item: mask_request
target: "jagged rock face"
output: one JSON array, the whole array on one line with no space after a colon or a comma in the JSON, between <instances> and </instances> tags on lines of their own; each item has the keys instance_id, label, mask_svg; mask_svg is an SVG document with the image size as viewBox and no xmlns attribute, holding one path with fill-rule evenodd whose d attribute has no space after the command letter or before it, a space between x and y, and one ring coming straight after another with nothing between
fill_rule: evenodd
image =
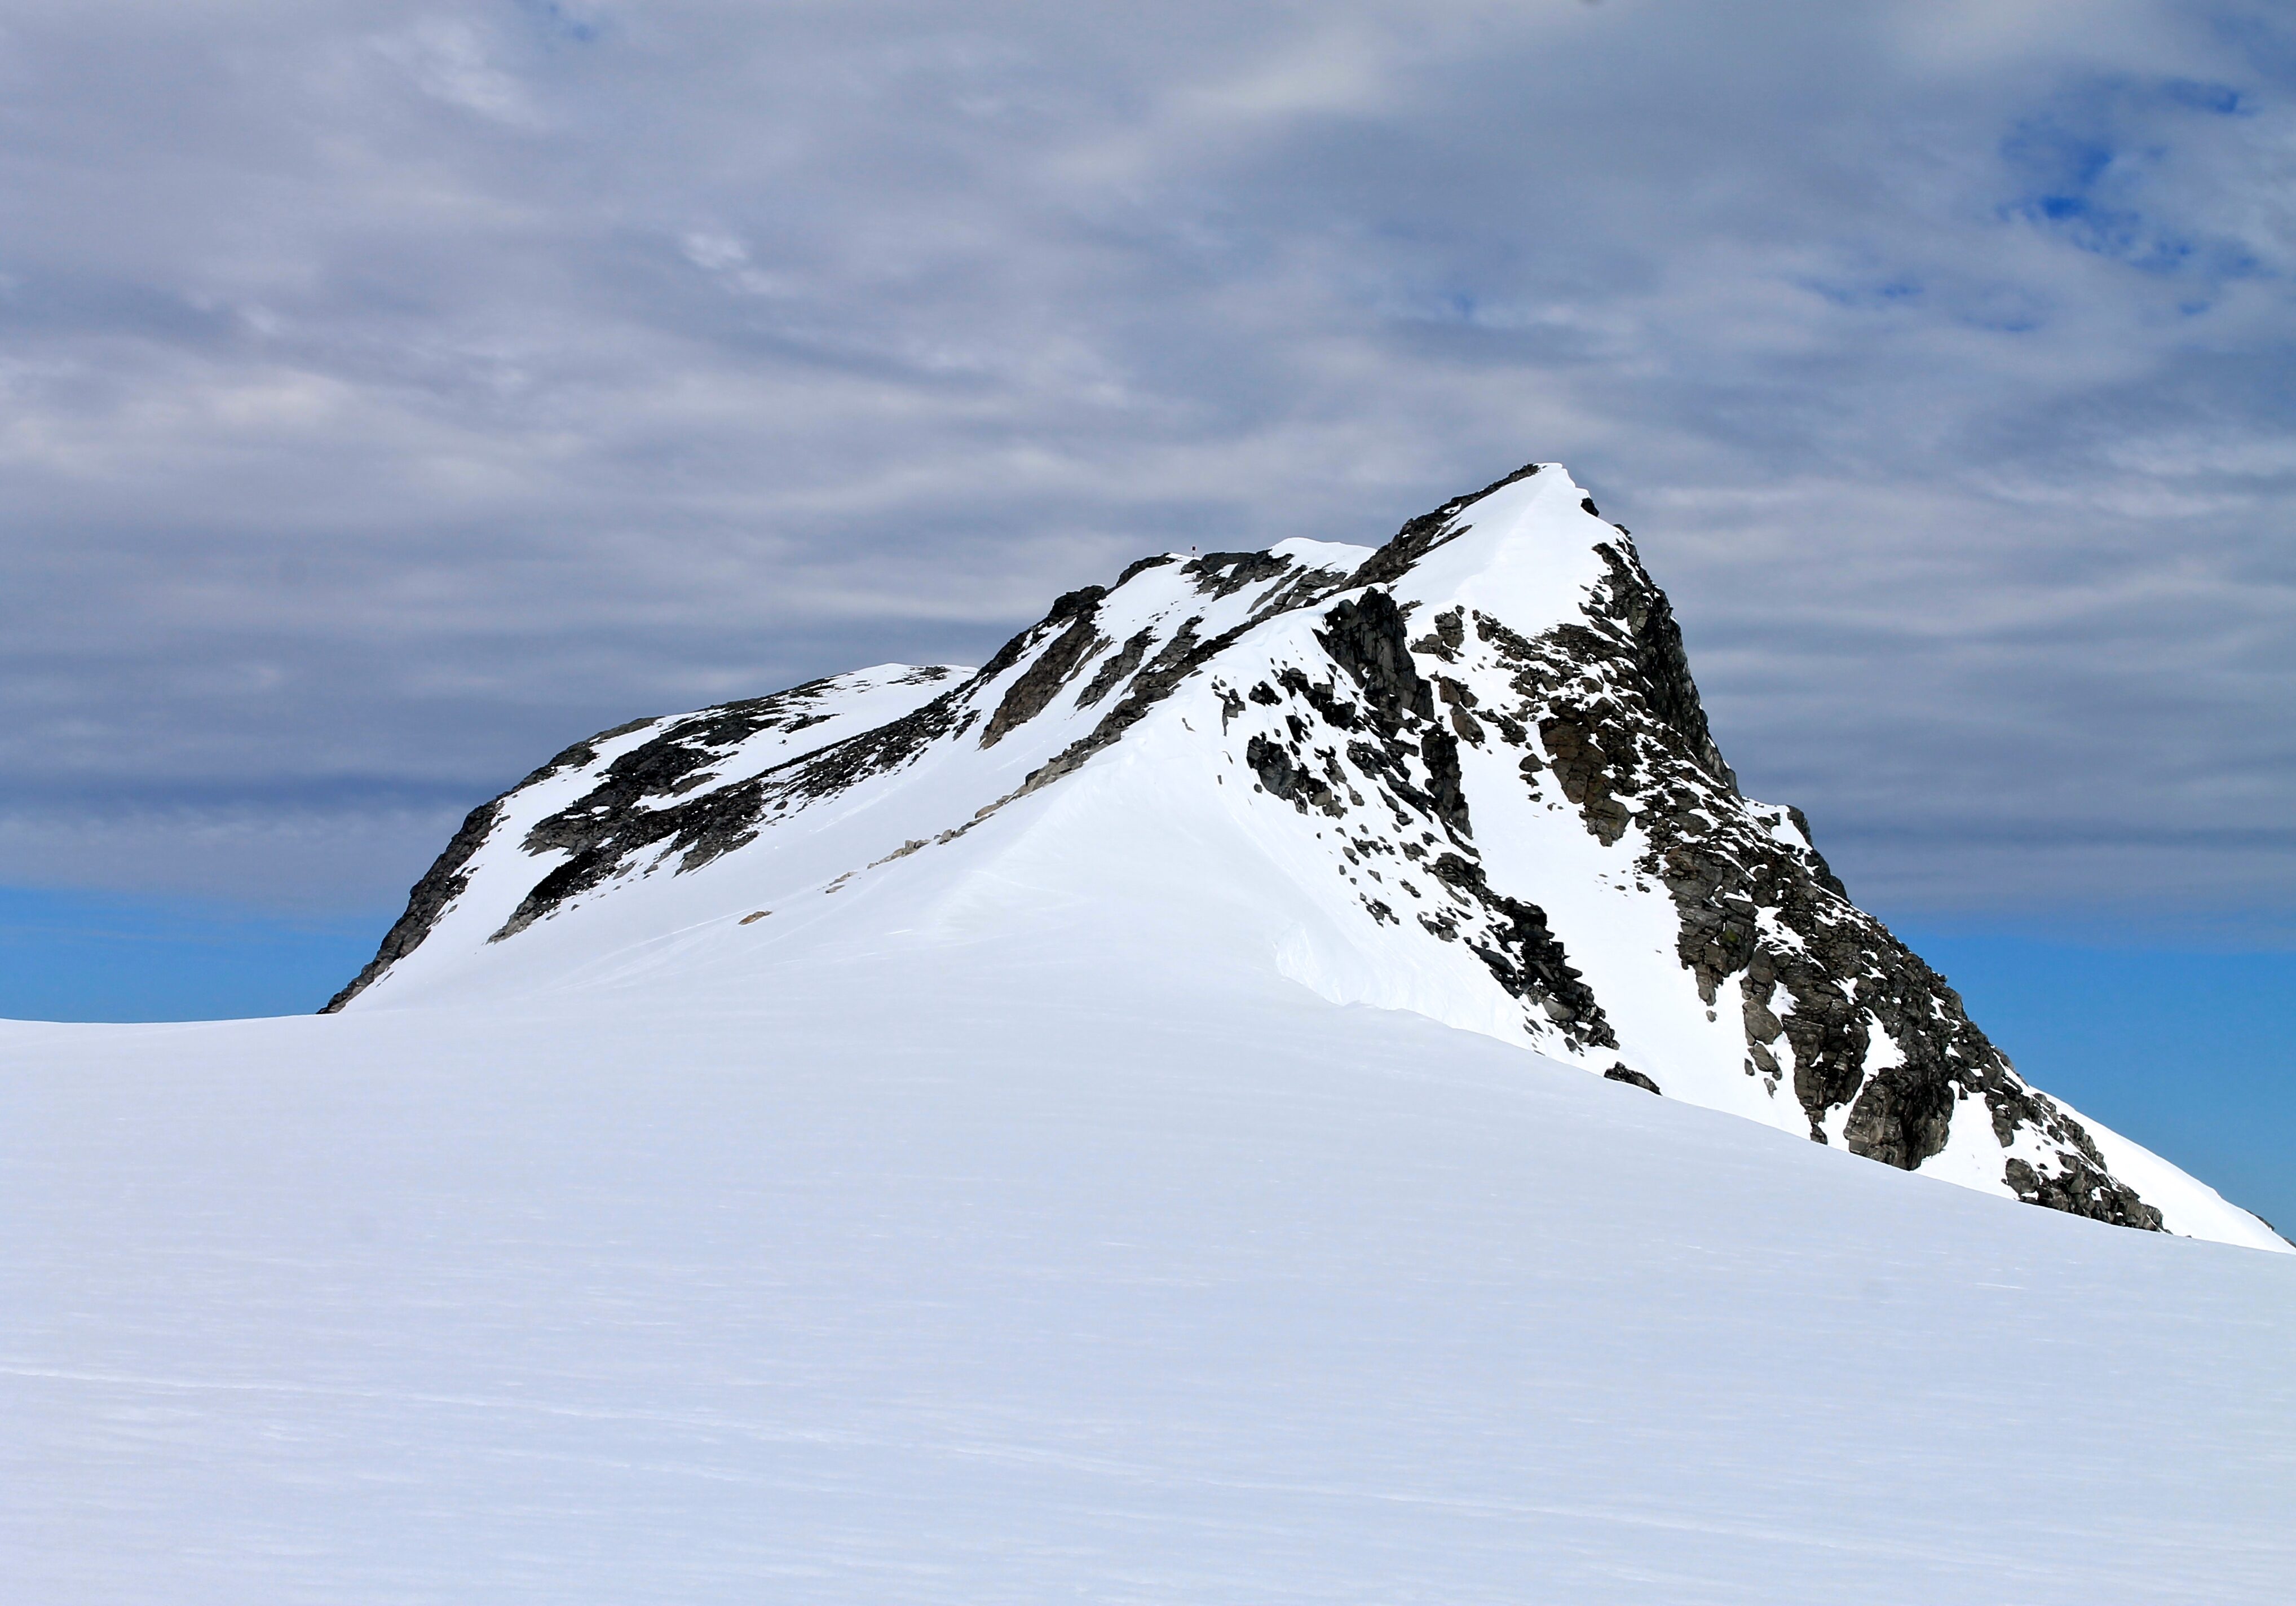
<instances>
[{"instance_id":1,"label":"jagged rock face","mask_svg":"<svg viewBox=\"0 0 2296 1606\"><path fill-rule=\"evenodd\" d=\"M1508 670L1521 701L1504 721L1489 717L1490 739L1521 750L1527 783L1536 786L1540 758L1591 834L1608 847L1636 826L1636 873L1664 888L1679 917L1676 953L1709 1006L1734 978L1745 1040L1745 1073L1772 1090L1787 1084L1817 1142L1840 1141L1853 1152L1911 1170L1944 1151L1958 1110L1973 1100L2005 1151L2021 1130L2051 1147L2053 1165L2010 1157L2003 1175L2021 1198L2123 1225L2159 1228L2160 1214L2108 1176L2085 1130L2021 1080L1965 1013L1957 993L1874 918L1857 908L1815 848L1800 811L1789 810L1795 842L1743 799L1711 737L1669 605L1622 536L1595 546L1608 574L1593 590L1586 618L1528 640L1477 613L1472 633ZM1438 640L1420 645L1456 662L1465 644ZM1516 734L1535 727L1536 745Z\"/></svg>"},{"instance_id":2,"label":"jagged rock face","mask_svg":"<svg viewBox=\"0 0 2296 1606\"><path fill-rule=\"evenodd\" d=\"M1106 586L1071 592L976 671L890 667L611 733L578 746L469 817L367 969L328 1006L335 1010L411 963L447 964L645 884L768 854L833 817L857 842L850 866L801 890L813 897L964 838L1117 747L1152 733L1206 815L1281 842L1309 955L1292 973L1337 999L1406 1003L1641 1089L1733 1110L1862 1155L2105 1221L2159 1229L2162 1214L2114 1174L2082 1123L2021 1080L1940 978L1849 900L1797 812L1746 799L1711 734L1670 606L1620 530L1553 465L1534 465L1406 525L1378 550L1292 541L1268 552L1146 558Z\"/></svg>"},{"instance_id":3,"label":"jagged rock face","mask_svg":"<svg viewBox=\"0 0 2296 1606\"><path fill-rule=\"evenodd\" d=\"M422 944L437 921L469 885L468 863L486 841L500 818L503 799L497 798L472 810L442 855L411 890L407 908L385 935L373 959L324 1006L322 1013L338 1012L399 960ZM568 754L591 752L587 744L577 744Z\"/></svg>"},{"instance_id":4,"label":"jagged rock face","mask_svg":"<svg viewBox=\"0 0 2296 1606\"><path fill-rule=\"evenodd\" d=\"M767 787L788 785L787 770L829 748L828 774L883 763L887 754L939 728L920 703L957 672L943 667L890 666L890 672L862 671L677 717L631 722L566 749L510 791L473 810L447 849L411 891L408 908L386 936L376 957L321 1011L337 1012L424 943L449 911L468 914L465 898L482 848L496 848L493 883L521 889L513 906L489 936L492 941L513 934L579 895L627 873L642 859L659 864L675 854L680 869L694 869L754 839ZM520 869L553 857L557 861L531 881ZM881 724L868 717L890 705L905 711Z\"/></svg>"}]
</instances>

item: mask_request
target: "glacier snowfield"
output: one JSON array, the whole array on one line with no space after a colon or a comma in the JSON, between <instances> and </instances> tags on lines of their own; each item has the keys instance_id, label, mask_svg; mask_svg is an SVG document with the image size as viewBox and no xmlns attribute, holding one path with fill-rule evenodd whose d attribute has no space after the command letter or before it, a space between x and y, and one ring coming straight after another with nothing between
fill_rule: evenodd
<instances>
[{"instance_id":1,"label":"glacier snowfield","mask_svg":"<svg viewBox=\"0 0 2296 1606\"><path fill-rule=\"evenodd\" d=\"M1033 946L925 934L838 945L757 966L742 999L689 949L672 969L479 1011L439 1004L224 1025L0 1028L0 1542L15 1602L2284 1602L2296 1576L2296 1258L2121 1229L1980 1194L1543 1061L1493 1038L1135 949L1053 927Z\"/></svg>"}]
</instances>

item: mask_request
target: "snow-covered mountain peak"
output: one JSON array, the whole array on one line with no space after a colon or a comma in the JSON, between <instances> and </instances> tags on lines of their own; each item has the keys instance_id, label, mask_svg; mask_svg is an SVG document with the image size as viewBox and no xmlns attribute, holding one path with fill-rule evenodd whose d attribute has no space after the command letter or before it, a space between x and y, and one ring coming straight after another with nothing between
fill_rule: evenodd
<instances>
[{"instance_id":1,"label":"snow-covered mountain peak","mask_svg":"<svg viewBox=\"0 0 2296 1606\"><path fill-rule=\"evenodd\" d=\"M1409 522L1382 546L1292 539L1264 552L1158 554L1062 598L980 668L879 666L766 697L622 727L576 746L469 817L367 969L329 1008L384 1006L446 994L506 997L619 987L652 999L751 987L784 955L933 941L1036 944L1066 989L1112 987L1140 965L1423 1013L1633 1086L1733 1113L1908 1169L2107 1221L2275 1246L2276 1237L2205 1187L2028 1086L1966 1016L1950 987L1848 899L1797 811L1744 799L1710 732L1670 608L1630 542L1558 464L1535 464Z\"/></svg>"},{"instance_id":2,"label":"snow-covered mountain peak","mask_svg":"<svg viewBox=\"0 0 2296 1606\"><path fill-rule=\"evenodd\" d=\"M1591 497L1558 464L1541 464L1429 514L1424 531L1400 533L1368 578L1378 579L1394 569L1398 600L1472 607L1508 620L1518 630L1541 629L1577 614L1587 593L1606 572L1598 548L1621 540L1621 531L1601 520Z\"/></svg>"}]
</instances>

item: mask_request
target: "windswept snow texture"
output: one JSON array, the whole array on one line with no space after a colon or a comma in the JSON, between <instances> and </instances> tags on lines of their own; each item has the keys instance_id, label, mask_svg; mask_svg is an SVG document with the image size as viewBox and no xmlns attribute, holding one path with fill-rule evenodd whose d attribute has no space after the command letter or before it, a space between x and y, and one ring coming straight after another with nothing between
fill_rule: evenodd
<instances>
[{"instance_id":1,"label":"windswept snow texture","mask_svg":"<svg viewBox=\"0 0 2296 1606\"><path fill-rule=\"evenodd\" d=\"M1744 799L1709 728L1669 606L1620 530L1557 465L1534 465L1411 522L1381 548L1292 540L1270 551L1148 558L1104 587L1072 592L977 671L889 666L595 738L472 815L367 970L329 1007L527 996L594 971L609 950L750 915L775 951L819 940L825 897L870 912L831 922L840 931L898 930L933 917L913 889L928 872L1003 933L1024 933L1111 867L1154 852L1159 875L1098 907L1117 924L1163 908L1237 965L1264 963L1330 1001L1410 1010L1624 1082L1945 1180L2116 1224L2276 1249L2277 1236L2204 1186L2023 1083L1937 974L1848 900L1796 810ZM1062 804L975 834L1050 787ZM1060 867L1028 885L1010 874L1014 856Z\"/></svg>"},{"instance_id":2,"label":"windswept snow texture","mask_svg":"<svg viewBox=\"0 0 2296 1606\"><path fill-rule=\"evenodd\" d=\"M0 1549L10 1606L585 1603L1388 1602L2280 1603L2296 1573L2296 1259L2109 1226L1934 1184L1399 1012L1332 1006L1260 965L1196 963L1190 927L1149 916L1119 933L1083 900L1017 941L996 915L996 886L935 869L923 852L744 927L732 915L601 955L562 988L480 1007L446 998L276 1021L135 1028L0 1026ZM1024 799L996 873L1049 893L1062 788ZM877 935L821 915L849 897L932 927Z\"/></svg>"}]
</instances>

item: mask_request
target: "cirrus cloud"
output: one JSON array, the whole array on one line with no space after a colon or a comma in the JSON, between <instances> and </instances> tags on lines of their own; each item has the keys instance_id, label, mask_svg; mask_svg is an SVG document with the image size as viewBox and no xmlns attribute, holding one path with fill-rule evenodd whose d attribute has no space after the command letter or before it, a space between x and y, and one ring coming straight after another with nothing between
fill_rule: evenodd
<instances>
[{"instance_id":1,"label":"cirrus cloud","mask_svg":"<svg viewBox=\"0 0 2296 1606\"><path fill-rule=\"evenodd\" d=\"M1782 4L1751 14L1637 1L1240 7L617 4L20 6L1 44L1 465L12 523L0 594L0 834L20 881L173 887L284 902L381 901L413 877L459 810L592 728L873 660L978 657L1050 596L1159 546L1380 537L1409 515L1533 456L1567 461L1674 590L1723 739L1752 791L1803 803L1857 890L1885 909L2252 928L2295 894L2296 406L2289 398L2296 39L2264 6Z\"/></svg>"}]
</instances>

